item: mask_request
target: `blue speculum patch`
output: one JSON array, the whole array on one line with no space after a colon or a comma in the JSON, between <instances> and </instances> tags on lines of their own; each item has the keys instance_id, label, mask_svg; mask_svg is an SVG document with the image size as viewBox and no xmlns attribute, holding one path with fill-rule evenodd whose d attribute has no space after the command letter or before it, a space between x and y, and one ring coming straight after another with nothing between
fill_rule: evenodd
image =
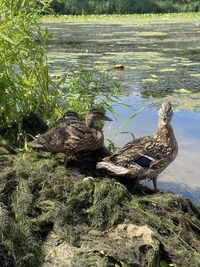
<instances>
[{"instance_id":1,"label":"blue speculum patch","mask_svg":"<svg viewBox=\"0 0 200 267\"><path fill-rule=\"evenodd\" d=\"M151 162L153 161L151 160L150 159L145 157L146 156L141 156L140 158L134 161L136 163L142 167L149 167Z\"/></svg>"}]
</instances>

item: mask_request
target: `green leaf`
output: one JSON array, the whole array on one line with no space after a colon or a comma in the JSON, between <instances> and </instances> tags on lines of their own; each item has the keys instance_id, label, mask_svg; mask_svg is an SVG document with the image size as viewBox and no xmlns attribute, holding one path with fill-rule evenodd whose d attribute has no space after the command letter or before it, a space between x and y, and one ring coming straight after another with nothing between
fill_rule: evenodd
<instances>
[{"instance_id":1,"label":"green leaf","mask_svg":"<svg viewBox=\"0 0 200 267\"><path fill-rule=\"evenodd\" d=\"M135 113L128 118L119 128L121 129L122 128L127 124L135 117L145 109L145 107L144 107L140 109Z\"/></svg>"},{"instance_id":2,"label":"green leaf","mask_svg":"<svg viewBox=\"0 0 200 267\"><path fill-rule=\"evenodd\" d=\"M12 44L16 44L16 42L15 42L7 36L1 33L0 32L0 37L1 37L8 42Z\"/></svg>"}]
</instances>

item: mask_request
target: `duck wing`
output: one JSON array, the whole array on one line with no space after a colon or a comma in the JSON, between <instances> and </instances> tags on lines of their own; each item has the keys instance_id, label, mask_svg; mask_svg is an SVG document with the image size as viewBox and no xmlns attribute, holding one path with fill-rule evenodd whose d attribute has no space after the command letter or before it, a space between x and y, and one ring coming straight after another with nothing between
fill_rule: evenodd
<instances>
[{"instance_id":1,"label":"duck wing","mask_svg":"<svg viewBox=\"0 0 200 267\"><path fill-rule=\"evenodd\" d=\"M151 164L155 162L155 159L153 158L149 148L153 146L155 141L152 137L153 136L148 136L137 139L135 139L128 143L122 148L117 151L116 153L111 156L106 158L101 162L100 161L97 165L97 169L105 169L110 173L119 176L119 175L130 176L140 176L138 175L142 173L143 168L148 168L152 165Z\"/></svg>"},{"instance_id":2,"label":"duck wing","mask_svg":"<svg viewBox=\"0 0 200 267\"><path fill-rule=\"evenodd\" d=\"M153 145L154 141L151 136L148 136L137 139L135 139L128 143L122 148L120 149L108 159L114 163L117 163L128 167L128 165L134 162L144 167L148 167L150 164L154 159L154 157L152 157L152 153L150 153L149 148Z\"/></svg>"},{"instance_id":3,"label":"duck wing","mask_svg":"<svg viewBox=\"0 0 200 267\"><path fill-rule=\"evenodd\" d=\"M65 151L67 152L72 151L76 152L84 150L95 150L99 148L103 145L104 138L102 133L100 130L88 128L85 124L81 123L77 125L70 125L67 130L70 136L64 143Z\"/></svg>"},{"instance_id":4,"label":"duck wing","mask_svg":"<svg viewBox=\"0 0 200 267\"><path fill-rule=\"evenodd\" d=\"M80 151L87 149L94 150L100 148L103 144L103 135L100 130L92 129L88 128L84 123L74 123L67 126L58 126L53 128L44 134L40 136L36 139L29 143L30 146L38 148L41 150L49 152L68 152L72 153Z\"/></svg>"},{"instance_id":5,"label":"duck wing","mask_svg":"<svg viewBox=\"0 0 200 267\"><path fill-rule=\"evenodd\" d=\"M63 126L62 127L56 126L34 140L28 143L30 146L38 148L41 150L49 152L64 152L63 149L64 144L65 140L69 139L70 138L70 134L67 130L67 127Z\"/></svg>"},{"instance_id":6,"label":"duck wing","mask_svg":"<svg viewBox=\"0 0 200 267\"><path fill-rule=\"evenodd\" d=\"M141 138L135 139L128 143L122 148L120 149L114 154L110 157L104 159L106 160L103 161L108 161L121 166L128 167L126 168L133 166L134 164L138 164L142 167L149 167L153 164L154 164L163 157L163 153L165 150L165 144L162 143L157 141L157 137L158 136L155 135L151 136L146 136Z\"/></svg>"}]
</instances>

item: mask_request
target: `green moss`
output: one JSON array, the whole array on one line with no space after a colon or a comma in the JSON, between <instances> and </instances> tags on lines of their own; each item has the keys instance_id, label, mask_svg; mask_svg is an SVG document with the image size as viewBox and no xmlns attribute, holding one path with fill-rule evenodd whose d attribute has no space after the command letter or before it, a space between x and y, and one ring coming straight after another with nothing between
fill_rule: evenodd
<instances>
[{"instance_id":1,"label":"green moss","mask_svg":"<svg viewBox=\"0 0 200 267\"><path fill-rule=\"evenodd\" d=\"M199 260L200 238L200 210L190 202L172 193L156 194L150 195L151 191L140 187L133 188L131 192L124 185L109 177L88 179L83 174L73 175L62 166L62 159L59 155L51 158L47 153L30 153L13 156L5 155L0 157L0 164L1 168L0 179L0 234L2 238L0 242L0 259L4 266L38 266L43 260L43 246L47 237L56 236L51 246L56 242L64 242L73 248L79 256L72 259L73 264L82 261L88 266L94 266L95 261L101 266L130 266L135 261L132 252L122 248L116 253L118 249L116 242L111 245L109 235L106 238L107 232L113 233L118 226L123 224L146 225L158 233L157 238L162 245L160 251L161 259L179 266L195 266ZM97 247L91 250L92 244Z\"/></svg>"},{"instance_id":2,"label":"green moss","mask_svg":"<svg viewBox=\"0 0 200 267\"><path fill-rule=\"evenodd\" d=\"M125 187L118 183L109 179L107 179L95 184L93 199L93 202L91 206L88 210L88 213L93 226L97 227L106 226L113 226L119 219L122 214L122 207L123 203L125 203L129 195Z\"/></svg>"}]
</instances>

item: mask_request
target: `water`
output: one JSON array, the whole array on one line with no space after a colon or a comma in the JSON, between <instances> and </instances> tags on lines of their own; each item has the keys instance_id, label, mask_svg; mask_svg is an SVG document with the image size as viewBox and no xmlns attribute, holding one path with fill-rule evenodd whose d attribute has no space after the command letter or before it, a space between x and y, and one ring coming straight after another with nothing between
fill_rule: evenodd
<instances>
[{"instance_id":1,"label":"water","mask_svg":"<svg viewBox=\"0 0 200 267\"><path fill-rule=\"evenodd\" d=\"M48 56L51 67L52 76L57 76L83 64L86 68L109 72L113 80L120 81L124 93L121 97L122 101L132 105L132 109L116 105L115 108L120 117L112 123L107 123L105 127L105 137L111 139L120 147L132 139L131 134L122 132L133 132L136 137L153 134L156 130L157 124L157 112L159 104L164 99L172 100L175 111L172 124L179 144L179 154L176 160L159 177L159 185L161 189L171 190L181 194L196 202L200 202L200 177L199 173L200 137L200 36L199 24L196 20L192 21L171 23L167 20L146 21L142 23L138 20L125 23L119 21L95 23L49 23L45 25L56 34L49 44ZM146 108L123 128L119 127L127 118L142 107ZM114 64L123 64L125 68L123 72L112 69Z\"/></svg>"}]
</instances>

